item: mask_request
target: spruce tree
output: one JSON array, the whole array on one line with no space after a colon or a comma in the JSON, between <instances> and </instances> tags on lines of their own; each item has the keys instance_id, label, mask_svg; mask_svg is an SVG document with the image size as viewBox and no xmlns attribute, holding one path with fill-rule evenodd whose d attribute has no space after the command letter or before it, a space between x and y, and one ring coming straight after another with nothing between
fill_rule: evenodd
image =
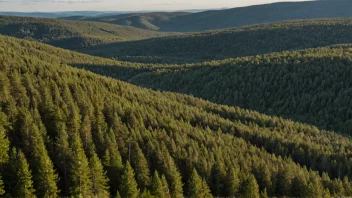
<instances>
[{"instance_id":1,"label":"spruce tree","mask_svg":"<svg viewBox=\"0 0 352 198\"><path fill-rule=\"evenodd\" d=\"M167 181L165 175L163 175L161 176L161 180L164 196L166 198L170 198L171 196L169 186Z\"/></svg>"},{"instance_id":2,"label":"spruce tree","mask_svg":"<svg viewBox=\"0 0 352 198\"><path fill-rule=\"evenodd\" d=\"M144 189L148 187L150 183L150 173L147 160L146 159L143 153L138 144L139 143L134 143L133 146L131 156L131 163L135 171L136 175L136 180L140 189Z\"/></svg>"},{"instance_id":3,"label":"spruce tree","mask_svg":"<svg viewBox=\"0 0 352 198\"><path fill-rule=\"evenodd\" d=\"M260 198L268 198L268 196L266 188L264 188L264 189L260 194Z\"/></svg>"},{"instance_id":4,"label":"spruce tree","mask_svg":"<svg viewBox=\"0 0 352 198\"><path fill-rule=\"evenodd\" d=\"M8 154L10 147L10 143L6 135L6 133L5 129L1 126L0 127L0 172L3 164L7 162L9 158Z\"/></svg>"},{"instance_id":5,"label":"spruce tree","mask_svg":"<svg viewBox=\"0 0 352 198\"><path fill-rule=\"evenodd\" d=\"M11 171L12 176L11 177L13 186L11 186L11 196L14 197L35 197L34 193L35 191L33 187L33 184L31 172L29 168L29 165L23 153L20 151L17 152L14 148L11 155L10 163Z\"/></svg>"},{"instance_id":6,"label":"spruce tree","mask_svg":"<svg viewBox=\"0 0 352 198\"><path fill-rule=\"evenodd\" d=\"M91 174L92 183L93 188L92 190L95 196L98 197L109 197L109 190L108 183L109 181L107 177L106 176L106 172L105 172L102 164L96 153L93 151L90 152L93 153L91 159L90 157L89 163Z\"/></svg>"},{"instance_id":7,"label":"spruce tree","mask_svg":"<svg viewBox=\"0 0 352 198\"><path fill-rule=\"evenodd\" d=\"M33 123L29 123L29 130L31 131L30 136L30 141L31 143L29 147L32 151L30 158L31 165L33 172L33 179L34 185L36 189L36 194L40 197L56 197L59 191L57 187L58 175L55 173L52 161L51 160L46 149L43 138L40 133L38 127ZM26 118L31 122L33 120L30 118Z\"/></svg>"},{"instance_id":8,"label":"spruce tree","mask_svg":"<svg viewBox=\"0 0 352 198\"><path fill-rule=\"evenodd\" d=\"M188 196L191 198L205 198L212 197L212 194L211 196L209 188L207 185L204 179L201 178L198 174L195 168L193 170L188 183Z\"/></svg>"},{"instance_id":9,"label":"spruce tree","mask_svg":"<svg viewBox=\"0 0 352 198\"><path fill-rule=\"evenodd\" d=\"M157 171L155 170L152 180L151 185L151 194L159 198L161 198L165 197L163 186L162 182Z\"/></svg>"},{"instance_id":10,"label":"spruce tree","mask_svg":"<svg viewBox=\"0 0 352 198\"><path fill-rule=\"evenodd\" d=\"M230 168L230 171L228 171L227 180L227 186L228 196L231 197L236 197L239 191L240 183L239 177L238 177L237 173L234 168Z\"/></svg>"},{"instance_id":11,"label":"spruce tree","mask_svg":"<svg viewBox=\"0 0 352 198\"><path fill-rule=\"evenodd\" d=\"M255 178L251 173L244 182L242 187L243 189L243 191L241 197L244 198L259 198L259 187Z\"/></svg>"},{"instance_id":12,"label":"spruce tree","mask_svg":"<svg viewBox=\"0 0 352 198\"><path fill-rule=\"evenodd\" d=\"M135 179L135 174L133 169L128 161L127 162L125 166L125 169L121 178L120 193L121 196L124 197L134 198L138 197L139 193L138 185Z\"/></svg>"},{"instance_id":13,"label":"spruce tree","mask_svg":"<svg viewBox=\"0 0 352 198\"><path fill-rule=\"evenodd\" d=\"M91 173L90 171L88 159L87 159L81 143L79 135L75 135L74 138L72 145L72 156L70 168L70 178L71 176L70 191L73 197L74 196L90 197L93 193L92 190L93 188L91 178Z\"/></svg>"},{"instance_id":14,"label":"spruce tree","mask_svg":"<svg viewBox=\"0 0 352 198\"><path fill-rule=\"evenodd\" d=\"M226 176L226 172L224 163L220 160L218 159L214 164L211 171L210 181L211 183L211 190L214 195L219 196L224 196L226 192L225 191L224 180Z\"/></svg>"}]
</instances>

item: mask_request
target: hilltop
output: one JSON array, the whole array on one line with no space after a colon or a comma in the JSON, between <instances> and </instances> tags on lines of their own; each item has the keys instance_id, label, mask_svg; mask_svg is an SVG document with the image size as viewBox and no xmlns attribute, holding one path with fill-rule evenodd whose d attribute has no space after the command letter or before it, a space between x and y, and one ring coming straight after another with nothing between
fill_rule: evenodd
<instances>
[{"instance_id":1,"label":"hilltop","mask_svg":"<svg viewBox=\"0 0 352 198\"><path fill-rule=\"evenodd\" d=\"M110 23L120 25L129 26L150 30L160 30L159 26L168 21L180 16L184 16L192 13L184 12L153 12L151 13L134 13L128 14L110 15L94 17L80 16L76 16L64 18L65 19L69 20L94 21Z\"/></svg>"},{"instance_id":2,"label":"hilltop","mask_svg":"<svg viewBox=\"0 0 352 198\"><path fill-rule=\"evenodd\" d=\"M297 21L289 21L285 22L264 24L221 30L186 34L175 36L135 41L122 42L96 46L89 49L83 49L82 52L105 57L113 57L121 60L133 62L158 63L191 63L225 59L230 58L263 54L288 50L294 50L328 46L336 44L345 44L352 43L352 39L349 34L352 30L352 19L324 19Z\"/></svg>"},{"instance_id":3,"label":"hilltop","mask_svg":"<svg viewBox=\"0 0 352 198\"><path fill-rule=\"evenodd\" d=\"M79 49L105 43L117 42L144 39L165 36L169 34L155 32L136 28L96 22L84 22L55 19L53 19L22 17L0 16L0 34L44 42L59 47L73 49Z\"/></svg>"},{"instance_id":4,"label":"hilltop","mask_svg":"<svg viewBox=\"0 0 352 198\"><path fill-rule=\"evenodd\" d=\"M349 0L321 0L319 1L293 2L287 2L259 5L251 6L220 10L211 10L195 13L176 15L165 20L153 20L153 17L149 17L150 14L141 14L133 15L128 19L120 19L119 15L109 17L105 16L99 19L99 17L89 18L95 21L103 20L108 18L107 22L111 21L113 23L117 22L124 25L129 25L137 27L143 27L147 29L151 28L155 30L170 32L198 32L202 31L236 27L272 22L277 22L287 20L309 19L326 18L352 17L352 2Z\"/></svg>"}]
</instances>

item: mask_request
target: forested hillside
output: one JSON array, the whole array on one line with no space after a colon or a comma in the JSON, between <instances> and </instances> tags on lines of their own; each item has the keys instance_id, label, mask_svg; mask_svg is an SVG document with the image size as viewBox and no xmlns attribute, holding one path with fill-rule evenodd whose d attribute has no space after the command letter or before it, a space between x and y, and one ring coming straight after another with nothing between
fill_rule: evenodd
<instances>
[{"instance_id":1,"label":"forested hillside","mask_svg":"<svg viewBox=\"0 0 352 198\"><path fill-rule=\"evenodd\" d=\"M93 21L111 23L119 25L130 26L138 28L141 28L149 30L160 30L159 26L175 17L187 15L192 13L182 12L153 12L149 13L135 13L127 14L111 15L91 17L84 17L86 16L78 17L70 17L64 18L70 20Z\"/></svg>"},{"instance_id":2,"label":"forested hillside","mask_svg":"<svg viewBox=\"0 0 352 198\"><path fill-rule=\"evenodd\" d=\"M158 29L159 31L174 32L198 32L202 31L236 27L257 24L272 22L277 22L287 20L307 19L328 18L352 17L352 2L349 0L318 0L314 1L294 2L285 2L269 4L259 5L221 10L213 10L171 17L167 20L159 21L157 19L155 24L152 20L143 21L143 14L126 20L112 16L111 23L122 22L117 24L131 25L131 26ZM99 19L99 17L91 18L94 20L105 20L106 16ZM147 25L141 26L140 19L145 23L154 25Z\"/></svg>"},{"instance_id":3,"label":"forested hillside","mask_svg":"<svg viewBox=\"0 0 352 198\"><path fill-rule=\"evenodd\" d=\"M120 60L135 62L156 63L187 63L208 61L229 58L285 51L286 50L292 50L327 46L335 44L341 44L352 43L352 37L349 35L352 30L352 19L322 19L320 20L290 21L286 22L256 25L225 30L211 31L202 33L186 34L178 36L151 39L136 41L123 42L97 46L89 49L83 49L82 52L105 57L114 57Z\"/></svg>"},{"instance_id":4,"label":"forested hillside","mask_svg":"<svg viewBox=\"0 0 352 198\"><path fill-rule=\"evenodd\" d=\"M144 39L169 35L168 34L155 32L136 28L96 22L83 22L53 19L34 18L24 17L20 17L0 16L0 34L44 42L55 46L70 49L79 49L105 43Z\"/></svg>"},{"instance_id":5,"label":"forested hillside","mask_svg":"<svg viewBox=\"0 0 352 198\"><path fill-rule=\"evenodd\" d=\"M0 37L0 180L0 194L15 197L95 196L100 197L116 196L127 197L181 197L185 196L192 197L232 196L247 197L285 196L306 197L352 196L352 187L348 178L352 176L349 168L352 143L350 139L331 132L319 131L316 127L285 120L281 118L265 116L256 112L233 107L218 105L188 96L178 94L157 92L74 68L62 63L62 59L71 59L84 64L91 64L114 61L91 57L33 42L6 37Z\"/></svg>"}]
</instances>

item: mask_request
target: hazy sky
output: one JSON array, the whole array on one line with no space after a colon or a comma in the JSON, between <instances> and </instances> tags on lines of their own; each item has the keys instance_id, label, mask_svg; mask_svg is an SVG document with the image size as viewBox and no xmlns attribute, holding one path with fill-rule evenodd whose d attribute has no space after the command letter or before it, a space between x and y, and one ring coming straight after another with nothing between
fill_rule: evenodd
<instances>
[{"instance_id":1,"label":"hazy sky","mask_svg":"<svg viewBox=\"0 0 352 198\"><path fill-rule=\"evenodd\" d=\"M122 11L152 10L174 10L197 9L219 8L230 7L235 7L251 5L286 1L287 2L295 0L0 0L0 11L23 11L21 12L30 11L65 11L88 10ZM300 2L304 0L296 0Z\"/></svg>"}]
</instances>

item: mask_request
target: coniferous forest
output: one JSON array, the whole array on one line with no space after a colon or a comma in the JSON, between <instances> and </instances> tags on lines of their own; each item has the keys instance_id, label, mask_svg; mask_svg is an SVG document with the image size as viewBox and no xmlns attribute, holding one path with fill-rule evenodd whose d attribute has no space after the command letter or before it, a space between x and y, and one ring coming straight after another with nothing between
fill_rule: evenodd
<instances>
[{"instance_id":1,"label":"coniferous forest","mask_svg":"<svg viewBox=\"0 0 352 198\"><path fill-rule=\"evenodd\" d=\"M231 197L250 198L285 197L352 197L352 105L350 101L352 95L351 66L352 54L351 40L348 33L351 29L350 19L331 19L284 22L197 33L166 33L116 25L112 23L83 21L0 16L0 103L0 197L48 197L189 198ZM184 13L174 13L166 16L171 17L175 14L189 16Z\"/></svg>"}]
</instances>

